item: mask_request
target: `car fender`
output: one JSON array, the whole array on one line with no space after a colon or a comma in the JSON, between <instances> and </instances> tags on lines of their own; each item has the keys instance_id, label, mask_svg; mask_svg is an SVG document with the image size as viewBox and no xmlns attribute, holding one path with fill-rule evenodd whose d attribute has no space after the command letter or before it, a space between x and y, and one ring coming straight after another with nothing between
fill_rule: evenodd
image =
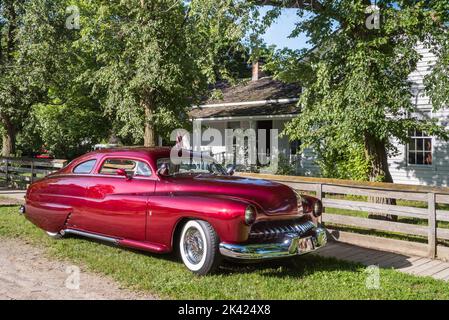
<instances>
[{"instance_id":1,"label":"car fender","mask_svg":"<svg viewBox=\"0 0 449 320\"><path fill-rule=\"evenodd\" d=\"M212 195L179 195L167 194L165 195L158 195L151 197L149 205L149 219L147 223L147 241L161 243L173 249L173 240L180 225L183 221L192 220L203 220L209 222L215 230L222 241L235 242L247 241L250 227L244 223L244 212L246 208L250 203L241 199L225 197L219 197Z\"/></svg>"}]
</instances>

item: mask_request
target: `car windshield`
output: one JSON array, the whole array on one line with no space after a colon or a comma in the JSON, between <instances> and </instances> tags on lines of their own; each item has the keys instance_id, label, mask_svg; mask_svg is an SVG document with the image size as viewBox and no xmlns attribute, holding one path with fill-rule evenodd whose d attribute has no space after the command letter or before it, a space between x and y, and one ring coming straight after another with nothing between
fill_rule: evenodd
<instances>
[{"instance_id":1,"label":"car windshield","mask_svg":"<svg viewBox=\"0 0 449 320\"><path fill-rule=\"evenodd\" d=\"M170 158L162 158L157 160L157 165L159 170L165 163L169 169L169 175L174 176L184 174L209 174L224 175L226 174L226 170L212 158L180 158L176 159L176 163L172 162Z\"/></svg>"}]
</instances>

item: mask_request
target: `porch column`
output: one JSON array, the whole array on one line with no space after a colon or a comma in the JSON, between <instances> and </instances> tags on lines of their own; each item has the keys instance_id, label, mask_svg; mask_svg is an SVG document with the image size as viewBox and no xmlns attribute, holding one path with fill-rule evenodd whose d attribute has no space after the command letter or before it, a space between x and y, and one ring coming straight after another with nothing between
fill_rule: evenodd
<instances>
[{"instance_id":1,"label":"porch column","mask_svg":"<svg viewBox=\"0 0 449 320\"><path fill-rule=\"evenodd\" d=\"M201 133L202 121L200 120L194 119L193 122L193 151L201 152L202 138L202 131Z\"/></svg>"}]
</instances>

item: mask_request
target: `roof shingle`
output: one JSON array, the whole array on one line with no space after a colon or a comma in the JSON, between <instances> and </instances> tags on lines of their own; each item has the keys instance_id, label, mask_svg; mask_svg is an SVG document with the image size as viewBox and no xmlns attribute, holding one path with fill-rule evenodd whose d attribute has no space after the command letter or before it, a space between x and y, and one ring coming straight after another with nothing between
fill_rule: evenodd
<instances>
[{"instance_id":1,"label":"roof shingle","mask_svg":"<svg viewBox=\"0 0 449 320\"><path fill-rule=\"evenodd\" d=\"M223 83L219 84L214 88L221 90L223 94L223 99L217 100L210 99L202 104L230 103L254 101L267 100L298 98L301 92L301 87L296 84L290 84L279 81L268 76L257 81L247 81L232 87L231 85Z\"/></svg>"},{"instance_id":2,"label":"roof shingle","mask_svg":"<svg viewBox=\"0 0 449 320\"><path fill-rule=\"evenodd\" d=\"M298 109L295 102L286 104L276 103L253 105L249 105L244 103L259 101L299 98L301 91L301 87L295 84L289 84L273 79L270 76L256 81L250 81L234 86L230 86L226 84L218 84L215 88L221 90L224 98L219 100L209 99L202 104L208 107L196 107L188 114L192 118L204 118L242 116L288 115L298 113ZM230 103L234 105L223 106L222 104L228 104ZM213 107L214 103L218 106ZM242 102L242 105L237 104Z\"/></svg>"}]
</instances>

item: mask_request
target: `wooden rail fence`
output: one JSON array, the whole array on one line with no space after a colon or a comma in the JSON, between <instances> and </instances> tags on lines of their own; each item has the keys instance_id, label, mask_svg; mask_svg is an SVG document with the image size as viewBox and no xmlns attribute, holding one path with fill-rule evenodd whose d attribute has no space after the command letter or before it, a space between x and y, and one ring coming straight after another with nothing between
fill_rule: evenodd
<instances>
[{"instance_id":1,"label":"wooden rail fence","mask_svg":"<svg viewBox=\"0 0 449 320\"><path fill-rule=\"evenodd\" d=\"M20 158L16 158L0 157L0 181L2 181L5 186L9 187L26 189L27 185L34 182L36 180L56 171L64 167L67 162L66 160L48 160L42 159Z\"/></svg>"},{"instance_id":2,"label":"wooden rail fence","mask_svg":"<svg viewBox=\"0 0 449 320\"><path fill-rule=\"evenodd\" d=\"M241 176L271 180L283 183L301 192L312 192L322 201L325 209L322 219L324 223L335 228L329 231L334 240L345 242L370 248L428 257L449 260L449 247L440 245L441 241L449 240L449 228L438 228L439 222L449 222L449 210L438 209L439 205L449 204L449 188L404 185L383 183L357 182L344 180L253 174L239 173ZM399 216L413 219L397 222L371 219L364 217L325 212L327 208L341 209L348 211L374 212ZM420 202L427 205L423 208L410 205L405 206L374 203L367 202L369 197L377 197ZM409 240L400 240L384 237L368 235L364 231L374 231L399 234L409 236L427 237L427 244ZM427 225L417 224L416 219L423 221L427 220ZM351 228L351 232L340 231L337 229ZM354 196L355 200L347 199L349 195Z\"/></svg>"}]
</instances>

